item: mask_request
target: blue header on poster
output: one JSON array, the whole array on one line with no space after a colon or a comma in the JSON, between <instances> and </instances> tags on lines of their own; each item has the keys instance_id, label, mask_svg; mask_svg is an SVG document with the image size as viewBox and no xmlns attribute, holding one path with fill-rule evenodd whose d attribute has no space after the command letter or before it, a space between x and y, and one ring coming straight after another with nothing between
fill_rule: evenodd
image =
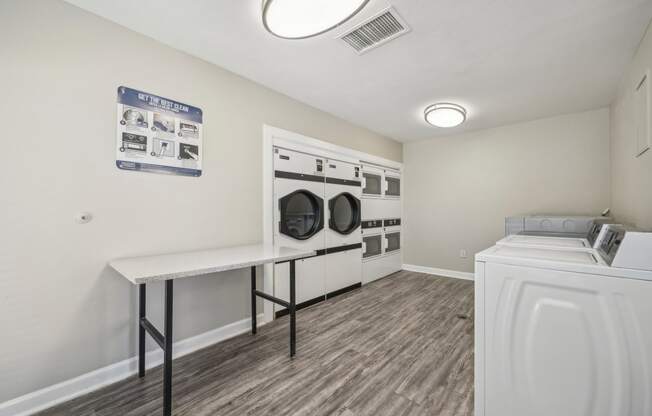
<instances>
[{"instance_id":1,"label":"blue header on poster","mask_svg":"<svg viewBox=\"0 0 652 416\"><path fill-rule=\"evenodd\" d=\"M118 102L122 104L147 110L168 113L189 121L193 121L198 123L202 123L202 110L198 108L159 96L147 93L126 87L120 86L118 89Z\"/></svg>"}]
</instances>

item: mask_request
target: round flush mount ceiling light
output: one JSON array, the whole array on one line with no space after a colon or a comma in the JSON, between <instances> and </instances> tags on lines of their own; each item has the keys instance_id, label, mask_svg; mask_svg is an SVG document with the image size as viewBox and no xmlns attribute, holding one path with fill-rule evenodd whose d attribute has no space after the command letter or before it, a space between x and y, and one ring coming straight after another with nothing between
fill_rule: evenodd
<instances>
[{"instance_id":1,"label":"round flush mount ceiling light","mask_svg":"<svg viewBox=\"0 0 652 416\"><path fill-rule=\"evenodd\" d=\"M466 119L467 113L464 107L451 103L436 103L427 107L424 112L425 120L430 124L437 127L448 128L457 126L463 123Z\"/></svg>"},{"instance_id":2,"label":"round flush mount ceiling light","mask_svg":"<svg viewBox=\"0 0 652 416\"><path fill-rule=\"evenodd\" d=\"M265 28L274 35L286 39L303 39L319 35L332 29L347 21L363 9L370 0L263 0L262 20Z\"/></svg>"}]
</instances>

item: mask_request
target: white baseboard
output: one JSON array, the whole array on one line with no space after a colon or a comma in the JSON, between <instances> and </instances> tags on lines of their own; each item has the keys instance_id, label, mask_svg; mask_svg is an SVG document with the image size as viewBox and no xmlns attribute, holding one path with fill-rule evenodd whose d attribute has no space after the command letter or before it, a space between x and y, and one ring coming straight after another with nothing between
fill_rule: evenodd
<instances>
[{"instance_id":1,"label":"white baseboard","mask_svg":"<svg viewBox=\"0 0 652 416\"><path fill-rule=\"evenodd\" d=\"M0 404L0 416L27 416L119 381L137 373L137 356L122 361L22 396L16 398ZM247 318L174 343L173 348L173 357L177 358L243 333L250 331L251 319ZM163 352L159 349L146 353L146 360L147 368L152 368L162 364L163 360ZM263 325L263 314L259 314L257 318L258 326Z\"/></svg>"},{"instance_id":2,"label":"white baseboard","mask_svg":"<svg viewBox=\"0 0 652 416\"><path fill-rule=\"evenodd\" d=\"M403 264L403 270L447 277L468 280L474 280L474 275L473 273L457 271L453 270L436 268L407 264Z\"/></svg>"}]
</instances>

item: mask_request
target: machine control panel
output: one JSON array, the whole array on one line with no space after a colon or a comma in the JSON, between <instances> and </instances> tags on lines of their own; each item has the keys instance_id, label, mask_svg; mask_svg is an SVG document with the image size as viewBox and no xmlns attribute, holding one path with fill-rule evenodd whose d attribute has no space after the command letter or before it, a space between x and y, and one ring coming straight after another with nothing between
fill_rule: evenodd
<instances>
[{"instance_id":1,"label":"machine control panel","mask_svg":"<svg viewBox=\"0 0 652 416\"><path fill-rule=\"evenodd\" d=\"M600 243L598 250L599 254L604 258L605 262L613 267L652 271L652 257L650 254L652 251L652 232L634 231L622 225L616 224L607 224L604 233L604 237Z\"/></svg>"},{"instance_id":2,"label":"machine control panel","mask_svg":"<svg viewBox=\"0 0 652 416\"><path fill-rule=\"evenodd\" d=\"M383 226L383 221L381 220L367 220L361 222L361 228L364 229L375 228L379 228Z\"/></svg>"},{"instance_id":3,"label":"machine control panel","mask_svg":"<svg viewBox=\"0 0 652 416\"><path fill-rule=\"evenodd\" d=\"M607 224L612 224L615 222L610 218L598 218L593 220L589 231L587 235L587 239L590 245L595 248L599 248L594 246L597 240L601 233L603 226Z\"/></svg>"},{"instance_id":4,"label":"machine control panel","mask_svg":"<svg viewBox=\"0 0 652 416\"><path fill-rule=\"evenodd\" d=\"M604 238L600 245L598 249L600 254L609 265L612 265L621 243L625 235L626 231L621 227L613 225L606 225L607 228L605 232Z\"/></svg>"},{"instance_id":5,"label":"machine control panel","mask_svg":"<svg viewBox=\"0 0 652 416\"><path fill-rule=\"evenodd\" d=\"M399 218L395 218L393 219L385 219L383 222L385 227L393 226L397 226L401 225L401 219Z\"/></svg>"}]
</instances>

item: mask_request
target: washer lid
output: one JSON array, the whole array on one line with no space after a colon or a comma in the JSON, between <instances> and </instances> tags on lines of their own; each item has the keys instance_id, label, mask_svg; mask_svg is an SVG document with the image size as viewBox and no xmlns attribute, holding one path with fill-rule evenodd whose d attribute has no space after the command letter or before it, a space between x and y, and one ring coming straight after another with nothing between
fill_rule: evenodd
<instances>
[{"instance_id":1,"label":"washer lid","mask_svg":"<svg viewBox=\"0 0 652 416\"><path fill-rule=\"evenodd\" d=\"M490 249L485 251L484 254L490 256L509 257L519 259L524 259L543 260L557 262L570 263L586 265L596 265L600 264L596 256L592 253L588 251L575 251L565 250L543 249L502 245L497 245Z\"/></svg>"},{"instance_id":2,"label":"washer lid","mask_svg":"<svg viewBox=\"0 0 652 416\"><path fill-rule=\"evenodd\" d=\"M540 248L510 245L496 245L476 254L475 258L476 262L495 263L562 271L576 272L599 276L627 278L652 281L652 271L638 270L615 267L610 267L596 250L583 250ZM476 268L476 275L480 269Z\"/></svg>"},{"instance_id":3,"label":"washer lid","mask_svg":"<svg viewBox=\"0 0 652 416\"><path fill-rule=\"evenodd\" d=\"M498 244L503 244L507 243L512 244L522 244L530 246L552 246L562 248L590 248L584 239L576 238L550 237L521 235L510 235L499 241Z\"/></svg>"}]
</instances>

